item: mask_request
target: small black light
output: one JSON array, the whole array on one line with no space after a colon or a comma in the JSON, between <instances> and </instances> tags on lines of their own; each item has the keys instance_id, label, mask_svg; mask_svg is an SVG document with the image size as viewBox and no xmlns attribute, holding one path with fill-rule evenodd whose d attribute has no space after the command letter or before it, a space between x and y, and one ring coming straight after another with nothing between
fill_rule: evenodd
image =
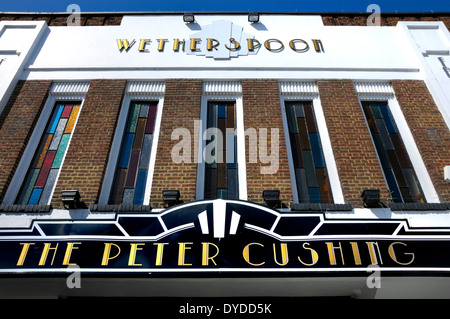
<instances>
[{"instance_id":1,"label":"small black light","mask_svg":"<svg viewBox=\"0 0 450 319\"><path fill-rule=\"evenodd\" d=\"M361 196L363 199L364 206L370 208L377 208L381 207L380 198L380 190L376 189L364 189Z\"/></svg>"},{"instance_id":2,"label":"small black light","mask_svg":"<svg viewBox=\"0 0 450 319\"><path fill-rule=\"evenodd\" d=\"M267 205L268 206L273 208L277 207L280 203L280 198L279 200L280 192L279 190L264 190L262 196L264 200Z\"/></svg>"},{"instance_id":3,"label":"small black light","mask_svg":"<svg viewBox=\"0 0 450 319\"><path fill-rule=\"evenodd\" d=\"M248 22L254 23L258 23L259 21L259 14L255 12L250 12L248 16Z\"/></svg>"},{"instance_id":4,"label":"small black light","mask_svg":"<svg viewBox=\"0 0 450 319\"><path fill-rule=\"evenodd\" d=\"M79 190L63 190L62 193L62 200L63 204L66 209L72 209L79 208L80 206L80 199L81 197L78 191Z\"/></svg>"},{"instance_id":5,"label":"small black light","mask_svg":"<svg viewBox=\"0 0 450 319\"><path fill-rule=\"evenodd\" d=\"M180 203L180 194L179 190L163 190L163 201L170 207Z\"/></svg>"},{"instance_id":6,"label":"small black light","mask_svg":"<svg viewBox=\"0 0 450 319\"><path fill-rule=\"evenodd\" d=\"M190 13L184 13L183 17L183 21L186 23L193 23L195 20L194 14Z\"/></svg>"}]
</instances>

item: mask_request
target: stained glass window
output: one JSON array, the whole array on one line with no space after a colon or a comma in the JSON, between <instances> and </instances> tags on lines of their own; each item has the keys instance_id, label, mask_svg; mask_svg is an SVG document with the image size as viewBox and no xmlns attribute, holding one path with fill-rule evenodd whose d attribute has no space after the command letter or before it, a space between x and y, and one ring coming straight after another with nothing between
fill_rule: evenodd
<instances>
[{"instance_id":1,"label":"stained glass window","mask_svg":"<svg viewBox=\"0 0 450 319\"><path fill-rule=\"evenodd\" d=\"M403 203L412 202L421 203L425 202L424 195L400 135L391 113L386 102L370 102L364 101L362 104L367 121L386 180L391 197L393 202Z\"/></svg>"},{"instance_id":2,"label":"stained glass window","mask_svg":"<svg viewBox=\"0 0 450 319\"><path fill-rule=\"evenodd\" d=\"M211 142L214 147L211 150L212 160L206 161L205 170L205 178L204 199L213 198L236 199L239 197L238 184L238 172L236 156L236 138L235 129L236 125L235 114L235 102L209 102L207 113L207 129L211 130L218 129L205 144L209 145Z\"/></svg>"},{"instance_id":3,"label":"stained glass window","mask_svg":"<svg viewBox=\"0 0 450 319\"><path fill-rule=\"evenodd\" d=\"M53 112L44 132L30 166L18 196L16 200L16 204L27 205L44 205L48 204L55 185L58 173L61 167L63 158L67 150L68 143L70 139L80 108L80 103L68 102L61 103L57 102L55 106Z\"/></svg>"},{"instance_id":4,"label":"stained glass window","mask_svg":"<svg viewBox=\"0 0 450 319\"><path fill-rule=\"evenodd\" d=\"M157 102L143 102L137 101L130 104L126 125L113 184L109 200L109 204L127 204L142 205L144 200L144 196L152 146L157 107Z\"/></svg>"},{"instance_id":5,"label":"stained glass window","mask_svg":"<svg viewBox=\"0 0 450 319\"><path fill-rule=\"evenodd\" d=\"M311 101L286 101L285 104L290 143L296 182L298 197L300 203L332 203L332 195L331 191L318 130L312 103Z\"/></svg>"}]
</instances>

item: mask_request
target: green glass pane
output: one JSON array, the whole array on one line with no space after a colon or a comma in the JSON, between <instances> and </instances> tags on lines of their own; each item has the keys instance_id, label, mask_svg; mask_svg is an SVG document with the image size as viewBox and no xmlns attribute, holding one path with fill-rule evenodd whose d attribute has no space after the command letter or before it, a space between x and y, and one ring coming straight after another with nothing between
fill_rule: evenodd
<instances>
[{"instance_id":1,"label":"green glass pane","mask_svg":"<svg viewBox=\"0 0 450 319\"><path fill-rule=\"evenodd\" d=\"M61 139L59 146L52 165L51 167L54 168L59 168L61 165L62 160L64 156L66 148L67 148L68 142L70 138L70 134L64 134Z\"/></svg>"}]
</instances>

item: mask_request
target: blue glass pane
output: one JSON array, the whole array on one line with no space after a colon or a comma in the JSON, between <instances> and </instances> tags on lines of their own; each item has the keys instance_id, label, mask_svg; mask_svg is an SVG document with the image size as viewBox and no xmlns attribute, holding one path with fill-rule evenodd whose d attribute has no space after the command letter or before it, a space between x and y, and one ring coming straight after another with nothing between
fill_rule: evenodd
<instances>
[{"instance_id":1,"label":"blue glass pane","mask_svg":"<svg viewBox=\"0 0 450 319\"><path fill-rule=\"evenodd\" d=\"M145 188L147 176L147 169L140 169L137 177L135 190L133 203L136 205L141 205L143 204Z\"/></svg>"},{"instance_id":2,"label":"blue glass pane","mask_svg":"<svg viewBox=\"0 0 450 319\"><path fill-rule=\"evenodd\" d=\"M34 188L29 200L28 205L37 205L39 201L40 195L41 197L42 189L40 188Z\"/></svg>"},{"instance_id":3,"label":"blue glass pane","mask_svg":"<svg viewBox=\"0 0 450 319\"><path fill-rule=\"evenodd\" d=\"M130 156L134 138L134 134L132 134L126 133L124 138L121 152L119 162L119 167L123 168L127 168Z\"/></svg>"},{"instance_id":4,"label":"blue glass pane","mask_svg":"<svg viewBox=\"0 0 450 319\"><path fill-rule=\"evenodd\" d=\"M219 104L218 107L218 118L226 118L226 105L222 104Z\"/></svg>"},{"instance_id":5,"label":"blue glass pane","mask_svg":"<svg viewBox=\"0 0 450 319\"><path fill-rule=\"evenodd\" d=\"M58 105L53 114L46 133L54 133L59 121L61 115L64 108L64 105Z\"/></svg>"},{"instance_id":6,"label":"blue glass pane","mask_svg":"<svg viewBox=\"0 0 450 319\"><path fill-rule=\"evenodd\" d=\"M309 135L314 161L315 167L325 167L322 151L318 134L316 133L310 133Z\"/></svg>"},{"instance_id":7,"label":"blue glass pane","mask_svg":"<svg viewBox=\"0 0 450 319\"><path fill-rule=\"evenodd\" d=\"M386 104L380 104L380 110L387 127L389 133L397 133L394 122L393 121L390 113Z\"/></svg>"},{"instance_id":8,"label":"blue glass pane","mask_svg":"<svg viewBox=\"0 0 450 319\"><path fill-rule=\"evenodd\" d=\"M393 202L402 203L403 201L397 184L392 170L390 169L384 169L385 176L388 184L388 188L390 192L392 199Z\"/></svg>"},{"instance_id":9,"label":"blue glass pane","mask_svg":"<svg viewBox=\"0 0 450 319\"><path fill-rule=\"evenodd\" d=\"M309 191L310 201L312 203L321 203L320 192L319 193L319 188L311 188L311 187L307 190Z\"/></svg>"}]
</instances>

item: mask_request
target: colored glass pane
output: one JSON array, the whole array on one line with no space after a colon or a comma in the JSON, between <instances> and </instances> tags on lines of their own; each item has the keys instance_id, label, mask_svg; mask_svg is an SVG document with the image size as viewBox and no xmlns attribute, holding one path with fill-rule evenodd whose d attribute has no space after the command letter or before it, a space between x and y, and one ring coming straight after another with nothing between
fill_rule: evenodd
<instances>
[{"instance_id":1,"label":"colored glass pane","mask_svg":"<svg viewBox=\"0 0 450 319\"><path fill-rule=\"evenodd\" d=\"M209 157L206 161L205 170L204 198L238 198L237 155L236 136L234 132L235 126L235 103L225 102L218 103L214 102L209 102L207 108L207 120L206 127L212 135L206 142L206 152Z\"/></svg>"},{"instance_id":2,"label":"colored glass pane","mask_svg":"<svg viewBox=\"0 0 450 319\"><path fill-rule=\"evenodd\" d=\"M72 131L79 113L80 107L79 105L75 105L72 109L72 111L68 120L64 133L72 133Z\"/></svg>"},{"instance_id":3,"label":"colored glass pane","mask_svg":"<svg viewBox=\"0 0 450 319\"><path fill-rule=\"evenodd\" d=\"M76 120L80 108L80 104L68 103L57 103L54 108L40 141L39 146L34 155L25 179L23 183L20 191L16 199L16 203L26 205L46 204L49 202L64 156L67 149L73 127L73 124ZM70 130L67 130L67 124L72 121Z\"/></svg>"},{"instance_id":4,"label":"colored glass pane","mask_svg":"<svg viewBox=\"0 0 450 319\"><path fill-rule=\"evenodd\" d=\"M150 102L131 102L129 106L129 110L120 152L119 155L113 184L111 190L109 201L110 204L129 204L142 205L144 201L144 197L152 146L154 123L156 116L157 107L156 103Z\"/></svg>"},{"instance_id":5,"label":"colored glass pane","mask_svg":"<svg viewBox=\"0 0 450 319\"><path fill-rule=\"evenodd\" d=\"M286 114L286 118L288 122L290 146L295 173L297 192L299 202L303 202L332 203L331 192L327 176L324 157L319 135L312 103L308 101L303 102L285 102ZM290 129L295 124L295 131Z\"/></svg>"},{"instance_id":6,"label":"colored glass pane","mask_svg":"<svg viewBox=\"0 0 450 319\"><path fill-rule=\"evenodd\" d=\"M362 102L363 108L375 146L391 195L392 202L424 202L424 196L410 160L407 154L391 113L386 102ZM377 125L373 125L372 121Z\"/></svg>"}]
</instances>

